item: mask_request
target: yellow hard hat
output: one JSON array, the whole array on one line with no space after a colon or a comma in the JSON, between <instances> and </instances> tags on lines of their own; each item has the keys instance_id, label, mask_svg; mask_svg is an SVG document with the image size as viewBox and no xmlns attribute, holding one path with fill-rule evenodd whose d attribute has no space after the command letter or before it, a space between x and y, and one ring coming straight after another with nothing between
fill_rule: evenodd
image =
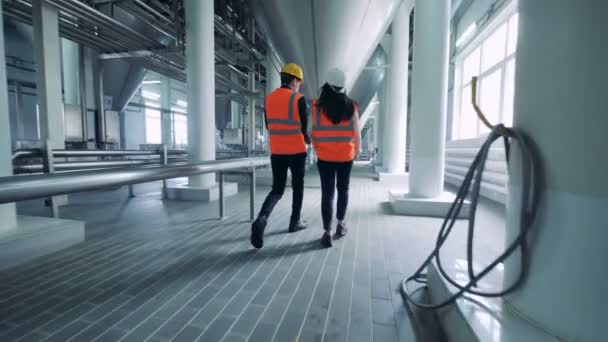
<instances>
[{"instance_id":1,"label":"yellow hard hat","mask_svg":"<svg viewBox=\"0 0 608 342\"><path fill-rule=\"evenodd\" d=\"M293 76L297 78L301 81L303 82L304 81L303 72L302 68L297 64L293 63L288 63L281 69L281 73L287 74Z\"/></svg>"}]
</instances>

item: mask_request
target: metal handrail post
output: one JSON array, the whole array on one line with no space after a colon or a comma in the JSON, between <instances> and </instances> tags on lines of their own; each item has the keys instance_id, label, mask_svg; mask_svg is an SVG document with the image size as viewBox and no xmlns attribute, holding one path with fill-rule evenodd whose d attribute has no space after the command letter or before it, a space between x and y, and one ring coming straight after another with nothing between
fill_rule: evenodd
<instances>
[{"instance_id":1,"label":"metal handrail post","mask_svg":"<svg viewBox=\"0 0 608 342\"><path fill-rule=\"evenodd\" d=\"M135 197L134 188L134 184L129 184L128 187L128 196L129 198L133 198Z\"/></svg>"},{"instance_id":2,"label":"metal handrail post","mask_svg":"<svg viewBox=\"0 0 608 342\"><path fill-rule=\"evenodd\" d=\"M50 174L54 172L54 163L52 146L50 140L46 140L45 145L42 152L43 160L43 173ZM52 195L46 199L46 203L49 207L50 211L50 216L54 218L59 218L59 211L58 204L56 200Z\"/></svg>"},{"instance_id":3,"label":"metal handrail post","mask_svg":"<svg viewBox=\"0 0 608 342\"><path fill-rule=\"evenodd\" d=\"M225 209L225 204L224 183L224 175L223 171L218 173L219 183L219 218L220 220L224 219Z\"/></svg>"},{"instance_id":4,"label":"metal handrail post","mask_svg":"<svg viewBox=\"0 0 608 342\"><path fill-rule=\"evenodd\" d=\"M255 168L251 168L249 176L250 186L250 219L252 222L255 218L255 204L256 182L256 175Z\"/></svg>"},{"instance_id":5,"label":"metal handrail post","mask_svg":"<svg viewBox=\"0 0 608 342\"><path fill-rule=\"evenodd\" d=\"M164 166L168 164L168 159L167 146L168 145L164 144L161 146L160 153L160 164ZM163 178L162 183L162 196L163 200L168 198L167 187L167 180Z\"/></svg>"}]
</instances>

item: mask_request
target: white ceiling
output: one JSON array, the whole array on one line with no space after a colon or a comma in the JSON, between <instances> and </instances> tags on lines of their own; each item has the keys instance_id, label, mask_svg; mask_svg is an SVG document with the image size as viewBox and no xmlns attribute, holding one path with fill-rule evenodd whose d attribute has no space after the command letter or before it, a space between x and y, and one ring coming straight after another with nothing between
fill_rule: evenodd
<instances>
[{"instance_id":1,"label":"white ceiling","mask_svg":"<svg viewBox=\"0 0 608 342\"><path fill-rule=\"evenodd\" d=\"M304 93L309 96L315 96L323 82L327 71L333 67L341 67L347 74L347 89L351 89L355 81L383 36L391 22L398 6L404 0L251 0L260 26L284 61L298 63L303 67L305 75Z\"/></svg>"}]
</instances>

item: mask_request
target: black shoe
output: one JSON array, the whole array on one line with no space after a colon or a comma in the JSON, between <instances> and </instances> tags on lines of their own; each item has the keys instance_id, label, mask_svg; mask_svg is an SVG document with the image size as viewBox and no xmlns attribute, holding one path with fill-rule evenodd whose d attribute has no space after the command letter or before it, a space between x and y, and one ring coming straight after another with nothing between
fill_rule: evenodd
<instances>
[{"instance_id":1,"label":"black shoe","mask_svg":"<svg viewBox=\"0 0 608 342\"><path fill-rule=\"evenodd\" d=\"M346 235L348 231L348 228L345 223L340 224L339 222L337 225L335 236L338 238L342 237Z\"/></svg>"},{"instance_id":2,"label":"black shoe","mask_svg":"<svg viewBox=\"0 0 608 342\"><path fill-rule=\"evenodd\" d=\"M321 244L324 248L328 248L332 247L332 240L331 233L328 231L326 231L322 237L321 240Z\"/></svg>"},{"instance_id":3,"label":"black shoe","mask_svg":"<svg viewBox=\"0 0 608 342\"><path fill-rule=\"evenodd\" d=\"M290 223L288 230L291 233L299 231L307 228L306 222L301 220L296 220L298 221L292 220Z\"/></svg>"},{"instance_id":4,"label":"black shoe","mask_svg":"<svg viewBox=\"0 0 608 342\"><path fill-rule=\"evenodd\" d=\"M250 239L251 243L255 248L259 249L263 247L263 238L264 232L267 222L266 218L262 216L257 218L253 223L251 229L251 235Z\"/></svg>"}]
</instances>

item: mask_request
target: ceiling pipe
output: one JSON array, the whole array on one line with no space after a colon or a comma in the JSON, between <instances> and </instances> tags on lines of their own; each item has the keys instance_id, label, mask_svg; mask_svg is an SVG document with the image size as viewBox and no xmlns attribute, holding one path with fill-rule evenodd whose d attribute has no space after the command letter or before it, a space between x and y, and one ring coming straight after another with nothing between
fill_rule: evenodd
<instances>
[{"instance_id":1,"label":"ceiling pipe","mask_svg":"<svg viewBox=\"0 0 608 342\"><path fill-rule=\"evenodd\" d=\"M99 26L105 28L129 39L132 37L142 43L148 44L152 47L162 48L163 46L156 41L140 33L117 20L93 8L82 2L75 0L44 0L54 5L61 10L75 15L79 15L88 19Z\"/></svg>"},{"instance_id":2,"label":"ceiling pipe","mask_svg":"<svg viewBox=\"0 0 608 342\"><path fill-rule=\"evenodd\" d=\"M74 0L46 0L61 9L60 24L60 34L64 37L100 51L117 51L101 54L101 59L122 58L122 57L137 58L142 66L172 78L186 82L185 61L182 55L177 55L172 58L160 55L167 50L159 43L147 37L112 18L81 2ZM32 24L31 9L31 2L22 0L17 2L4 1L5 14L27 24ZM217 16L216 23L224 34L233 38L257 57L262 55L242 37L238 35ZM240 94L247 97L256 97L261 100L259 92L252 92L221 75L217 75L219 83L236 91ZM233 65L237 63L220 50L216 50L216 59L230 63L227 67L243 76L247 76ZM99 33L98 28L118 34L110 39ZM142 46L142 40L157 48L146 47L137 51L137 47ZM169 53L176 52L170 50ZM180 59L179 63L176 59Z\"/></svg>"},{"instance_id":3,"label":"ceiling pipe","mask_svg":"<svg viewBox=\"0 0 608 342\"><path fill-rule=\"evenodd\" d=\"M118 8L132 15L166 37L173 40L177 42L178 41L176 32L174 27L169 27L159 23L153 23L159 16L153 15L155 16L150 15L144 10L137 6L132 5L130 2L123 2L118 4ZM167 22L167 18L163 17L160 17L163 21ZM168 21L169 25L173 22Z\"/></svg>"}]
</instances>

